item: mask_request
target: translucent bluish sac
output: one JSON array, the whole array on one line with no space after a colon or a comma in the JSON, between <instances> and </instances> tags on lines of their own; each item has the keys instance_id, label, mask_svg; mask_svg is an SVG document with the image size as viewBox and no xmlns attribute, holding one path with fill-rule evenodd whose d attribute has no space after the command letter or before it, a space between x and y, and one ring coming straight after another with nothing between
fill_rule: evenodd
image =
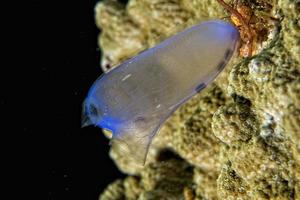
<instances>
[{"instance_id":1,"label":"translucent bluish sac","mask_svg":"<svg viewBox=\"0 0 300 200\"><path fill-rule=\"evenodd\" d=\"M95 125L108 130L112 131L112 144L117 145L121 149L125 156L133 158L135 162L144 164L149 146L152 140L159 128L172 113L181 105L212 82L229 61L236 49L239 39L239 34L237 29L231 24L221 21L208 21L187 29L164 41L158 45L148 50L125 62L97 79L92 86L83 104L83 125Z\"/></svg>"}]
</instances>

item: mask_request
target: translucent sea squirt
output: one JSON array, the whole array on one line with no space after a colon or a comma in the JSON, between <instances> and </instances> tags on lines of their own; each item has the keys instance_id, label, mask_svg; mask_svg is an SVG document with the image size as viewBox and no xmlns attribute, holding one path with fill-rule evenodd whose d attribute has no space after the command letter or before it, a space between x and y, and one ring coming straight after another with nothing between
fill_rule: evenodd
<instances>
[{"instance_id":1,"label":"translucent sea squirt","mask_svg":"<svg viewBox=\"0 0 300 200\"><path fill-rule=\"evenodd\" d=\"M239 34L237 29L231 24L221 21L208 21L187 29L166 40L154 47L145 51L133 58L128 60L97 79L92 86L86 99L83 104L83 126L94 124L95 125L108 130L112 131L112 144L118 146L126 156L133 157L135 161L143 164L146 158L147 152L152 140L159 128L170 115L181 105L212 82L225 66L233 55L239 40Z\"/></svg>"}]
</instances>

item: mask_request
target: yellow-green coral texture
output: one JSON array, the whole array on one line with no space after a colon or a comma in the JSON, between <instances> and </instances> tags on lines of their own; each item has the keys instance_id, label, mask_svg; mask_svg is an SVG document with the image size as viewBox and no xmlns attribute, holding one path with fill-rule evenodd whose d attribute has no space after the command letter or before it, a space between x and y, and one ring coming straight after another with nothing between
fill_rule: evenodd
<instances>
[{"instance_id":1,"label":"yellow-green coral texture","mask_svg":"<svg viewBox=\"0 0 300 200\"><path fill-rule=\"evenodd\" d=\"M249 58L235 57L213 84L194 97L174 113L172 117L168 120L154 139L149 151L145 167L136 165L126 158L121 156L117 150L112 148L109 154L122 172L127 173L128 177L123 180L117 180L106 188L100 196L100 200L147 200L158 199L167 200L184 199L188 200L247 199L271 199L275 200L296 199L300 200L300 0L245 0L241 3L246 3L257 17L263 17L267 31L267 38L258 47L254 56ZM227 19L228 13L214 0L131 0L125 5L115 0L108 0L99 2L95 9L97 26L102 30L98 40L103 53L101 64L104 71L112 67L148 48L152 47L171 35L200 22L211 19Z\"/></svg>"}]
</instances>

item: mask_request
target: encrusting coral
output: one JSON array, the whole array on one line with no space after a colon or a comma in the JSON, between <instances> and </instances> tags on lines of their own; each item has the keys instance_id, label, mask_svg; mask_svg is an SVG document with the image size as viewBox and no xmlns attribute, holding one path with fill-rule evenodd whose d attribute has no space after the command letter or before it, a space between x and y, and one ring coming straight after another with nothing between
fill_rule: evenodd
<instances>
[{"instance_id":1,"label":"encrusting coral","mask_svg":"<svg viewBox=\"0 0 300 200\"><path fill-rule=\"evenodd\" d=\"M123 180L118 180L108 186L100 196L100 200L137 199L141 200L160 199L184 199L189 200L212 199L300 199L300 2L296 0L246 0L240 1L252 9L257 18L264 18L267 31L265 39L258 44L254 56L247 58L236 56L216 80L216 81L177 110L161 129L154 139L150 148L145 167L136 164L121 155L117 148L111 148L110 155L120 170L130 175ZM105 71L146 49L156 45L164 39L190 26L209 19L225 19L229 15L217 1L207 0L130 0L126 6L116 0L106 0L98 3L95 9L97 26L102 30L99 39L99 44L103 52L102 67Z\"/></svg>"}]
</instances>

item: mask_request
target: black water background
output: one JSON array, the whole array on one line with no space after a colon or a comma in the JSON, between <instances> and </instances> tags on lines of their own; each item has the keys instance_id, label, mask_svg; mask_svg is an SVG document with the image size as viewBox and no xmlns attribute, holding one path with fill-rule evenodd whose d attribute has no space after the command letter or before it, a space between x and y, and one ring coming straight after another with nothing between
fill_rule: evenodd
<instances>
[{"instance_id":1,"label":"black water background","mask_svg":"<svg viewBox=\"0 0 300 200\"><path fill-rule=\"evenodd\" d=\"M117 178L124 177L118 170L108 155L108 141L98 128L91 127L80 129L81 105L88 90L92 83L102 72L100 68L100 50L97 45L98 30L95 25L94 16L94 7L97 1L93 0L64 0L58 1L30 0L14 4L10 12L18 18L9 24L15 27L14 38L16 45L12 47L13 61L17 61L18 65L11 64L3 66L13 72L13 76L6 79L1 79L1 89L4 85L1 96L1 112L6 121L2 121L2 125L9 125L2 133L14 137L14 151L8 155L8 165L13 171L9 176L10 183L5 183L13 187L11 198L15 195L20 195L22 199L75 200L96 200L103 189L111 182ZM7 149L6 153L11 150Z\"/></svg>"}]
</instances>

